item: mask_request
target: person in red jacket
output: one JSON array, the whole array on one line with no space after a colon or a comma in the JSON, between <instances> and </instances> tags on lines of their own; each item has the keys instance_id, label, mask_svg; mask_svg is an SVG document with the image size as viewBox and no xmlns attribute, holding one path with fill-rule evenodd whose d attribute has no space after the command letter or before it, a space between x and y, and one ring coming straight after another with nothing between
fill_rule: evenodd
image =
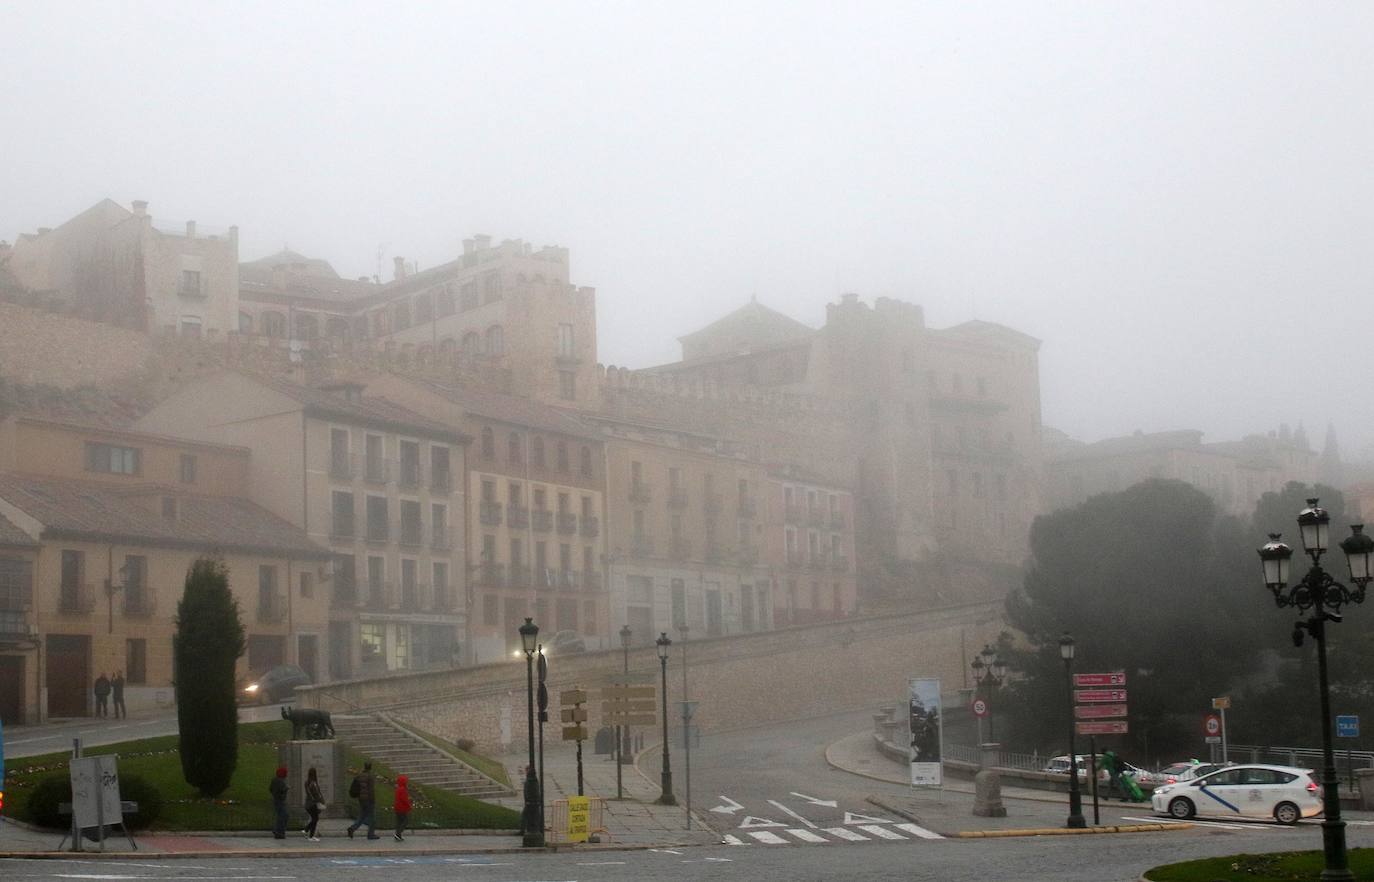
<instances>
[{"instance_id":1,"label":"person in red jacket","mask_svg":"<svg viewBox=\"0 0 1374 882\"><path fill-rule=\"evenodd\" d=\"M406 828L410 811L412 807L410 795L408 791L408 778L404 774L397 777L393 807L396 819L396 828L393 836L396 841L404 841L403 834Z\"/></svg>"}]
</instances>

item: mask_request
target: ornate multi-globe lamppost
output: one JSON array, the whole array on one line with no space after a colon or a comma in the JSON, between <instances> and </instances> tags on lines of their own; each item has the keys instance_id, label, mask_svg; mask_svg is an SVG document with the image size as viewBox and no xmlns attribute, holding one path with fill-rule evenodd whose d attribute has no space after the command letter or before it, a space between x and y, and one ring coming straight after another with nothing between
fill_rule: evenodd
<instances>
[{"instance_id":1,"label":"ornate multi-globe lamppost","mask_svg":"<svg viewBox=\"0 0 1374 882\"><path fill-rule=\"evenodd\" d=\"M541 847L545 846L542 795L539 780L536 773L535 752L535 724L533 662L538 646L537 642L538 628L528 616L518 630L527 662L528 764L523 790L524 802L522 817L523 838L522 843L524 847Z\"/></svg>"},{"instance_id":2,"label":"ornate multi-globe lamppost","mask_svg":"<svg viewBox=\"0 0 1374 882\"><path fill-rule=\"evenodd\" d=\"M975 689L975 696L984 698L988 704L988 741L995 740L993 721L992 698L1005 680L1008 669L1007 664L990 644L986 644L971 664ZM981 743L981 718L979 718L980 741Z\"/></svg>"},{"instance_id":3,"label":"ornate multi-globe lamppost","mask_svg":"<svg viewBox=\"0 0 1374 882\"><path fill-rule=\"evenodd\" d=\"M1280 608L1295 608L1309 617L1297 621L1292 635L1295 646L1301 646L1306 632L1317 644L1323 754L1322 782L1324 817L1322 824L1325 865L1320 878L1324 880L1354 880L1347 858L1344 822L1341 818L1337 774L1334 759L1326 645L1326 625L1343 621L1341 610L1345 605L1363 603L1374 563L1374 539L1363 532L1363 525L1351 525L1351 535L1339 544L1346 556L1353 589L1336 581L1320 566L1320 559L1328 548L1330 516L1318 504L1318 499L1310 498L1298 517L1299 531L1304 551L1310 556L1312 563L1308 571L1296 584L1288 586L1292 549L1282 541L1279 533L1269 534L1269 542L1259 549L1265 583Z\"/></svg>"}]
</instances>

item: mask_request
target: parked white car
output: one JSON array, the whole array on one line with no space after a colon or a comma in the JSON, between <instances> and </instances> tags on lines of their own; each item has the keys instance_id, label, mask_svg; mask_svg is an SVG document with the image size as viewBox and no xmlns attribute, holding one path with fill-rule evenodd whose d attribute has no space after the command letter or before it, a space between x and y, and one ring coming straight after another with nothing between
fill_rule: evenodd
<instances>
[{"instance_id":1,"label":"parked white car","mask_svg":"<svg viewBox=\"0 0 1374 882\"><path fill-rule=\"evenodd\" d=\"M1281 824L1291 825L1304 818L1315 817L1323 812L1320 788L1308 769L1268 765L1238 765L1225 768L1191 779L1163 785L1155 789L1152 796L1152 806L1155 812L1183 820L1197 816L1266 819L1272 819Z\"/></svg>"}]
</instances>

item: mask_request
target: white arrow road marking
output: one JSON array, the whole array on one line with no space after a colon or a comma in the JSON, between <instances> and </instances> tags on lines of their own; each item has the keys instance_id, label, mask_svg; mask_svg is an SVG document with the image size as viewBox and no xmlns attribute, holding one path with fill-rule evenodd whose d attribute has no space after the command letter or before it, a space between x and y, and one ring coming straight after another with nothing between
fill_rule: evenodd
<instances>
[{"instance_id":1,"label":"white arrow road marking","mask_svg":"<svg viewBox=\"0 0 1374 882\"><path fill-rule=\"evenodd\" d=\"M886 819L848 812L846 812L843 821L843 825L873 824L890 824L895 822Z\"/></svg>"},{"instance_id":2,"label":"white arrow road marking","mask_svg":"<svg viewBox=\"0 0 1374 882\"><path fill-rule=\"evenodd\" d=\"M860 825L859 829L871 834L880 838L892 840L905 840L905 837L886 828L875 825Z\"/></svg>"},{"instance_id":3,"label":"white arrow road marking","mask_svg":"<svg viewBox=\"0 0 1374 882\"><path fill-rule=\"evenodd\" d=\"M723 843L729 845L744 845L747 844L734 835L726 834L723 838Z\"/></svg>"},{"instance_id":4,"label":"white arrow road marking","mask_svg":"<svg viewBox=\"0 0 1374 882\"><path fill-rule=\"evenodd\" d=\"M787 841L773 833L766 831L750 831L749 835L759 841L765 844L787 844Z\"/></svg>"},{"instance_id":5,"label":"white arrow road marking","mask_svg":"<svg viewBox=\"0 0 1374 882\"><path fill-rule=\"evenodd\" d=\"M859 841L871 841L869 838L860 834L855 831L845 827L834 827L830 828L823 828L825 832L829 833L841 839L858 842Z\"/></svg>"},{"instance_id":6,"label":"white arrow road marking","mask_svg":"<svg viewBox=\"0 0 1374 882\"><path fill-rule=\"evenodd\" d=\"M837 808L838 804L837 800L823 800L796 792L791 792L790 795L800 798L812 804L826 807Z\"/></svg>"},{"instance_id":7,"label":"white arrow road marking","mask_svg":"<svg viewBox=\"0 0 1374 882\"><path fill-rule=\"evenodd\" d=\"M680 856L683 852L671 849L665 849L653 848L648 850L652 851L650 852L678 855Z\"/></svg>"},{"instance_id":8,"label":"white arrow road marking","mask_svg":"<svg viewBox=\"0 0 1374 882\"><path fill-rule=\"evenodd\" d=\"M725 814L732 814L743 809L742 805L723 795L719 796L724 802L724 804L711 808L710 811Z\"/></svg>"},{"instance_id":9,"label":"white arrow road marking","mask_svg":"<svg viewBox=\"0 0 1374 882\"><path fill-rule=\"evenodd\" d=\"M825 838L814 833L809 830L797 828L798 829L787 829L787 833L804 842L817 843L824 843L828 841Z\"/></svg>"},{"instance_id":10,"label":"white arrow road marking","mask_svg":"<svg viewBox=\"0 0 1374 882\"><path fill-rule=\"evenodd\" d=\"M900 823L895 825L896 829L911 833L916 836L925 839L945 839L942 835L912 823Z\"/></svg>"},{"instance_id":11,"label":"white arrow road marking","mask_svg":"<svg viewBox=\"0 0 1374 882\"><path fill-rule=\"evenodd\" d=\"M739 825L739 829L779 827L786 827L784 824L764 818L759 818L752 816L746 816Z\"/></svg>"},{"instance_id":12,"label":"white arrow road marking","mask_svg":"<svg viewBox=\"0 0 1374 882\"><path fill-rule=\"evenodd\" d=\"M799 821L806 826L815 829L817 825L778 802L773 800L766 800L771 804L779 809L791 817Z\"/></svg>"}]
</instances>

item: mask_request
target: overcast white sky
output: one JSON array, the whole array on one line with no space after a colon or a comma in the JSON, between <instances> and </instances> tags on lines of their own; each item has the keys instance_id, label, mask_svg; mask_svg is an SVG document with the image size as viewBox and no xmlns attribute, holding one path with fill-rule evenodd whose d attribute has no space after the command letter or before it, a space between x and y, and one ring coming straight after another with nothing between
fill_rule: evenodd
<instances>
[{"instance_id":1,"label":"overcast white sky","mask_svg":"<svg viewBox=\"0 0 1374 882\"><path fill-rule=\"evenodd\" d=\"M393 254L430 266L451 259L474 231L571 248L574 282L597 287L601 361L638 367L676 358L675 338L740 305L751 296L815 326L842 290L918 301L935 327L981 317L1041 337L1044 421L1085 440L1142 429L1199 428L1216 440L1303 419L1317 442L1332 419L1348 452L1374 442L1367 350L1374 322L1374 3L676 3L182 3L9 3L0 33L0 238L59 223L103 197L149 200L155 220L241 227L241 257L248 261L288 244L352 276L390 268Z\"/></svg>"}]
</instances>

